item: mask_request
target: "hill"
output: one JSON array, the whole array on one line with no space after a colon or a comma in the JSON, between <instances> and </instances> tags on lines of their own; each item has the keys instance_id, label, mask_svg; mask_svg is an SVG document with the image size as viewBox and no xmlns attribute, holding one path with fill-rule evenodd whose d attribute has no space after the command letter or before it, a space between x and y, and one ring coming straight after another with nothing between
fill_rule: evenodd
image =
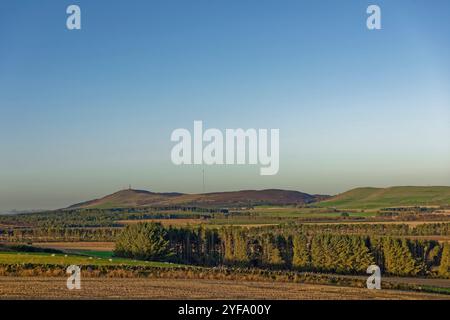
<instances>
[{"instance_id":1,"label":"hill","mask_svg":"<svg viewBox=\"0 0 450 320\"><path fill-rule=\"evenodd\" d=\"M271 189L267 190L248 190L228 192L223 192L200 194L185 194L181 196L172 198L162 202L161 204L182 205L193 204L211 206L243 206L251 204L252 205L277 205L300 204L315 202L317 196L312 195L296 191L281 190L275 189Z\"/></svg>"},{"instance_id":2,"label":"hill","mask_svg":"<svg viewBox=\"0 0 450 320\"><path fill-rule=\"evenodd\" d=\"M228 192L222 192L199 194L163 193L156 193L148 191L128 189L129 190L122 190L102 198L79 203L68 207L68 209L91 208L118 208L131 207L154 206L192 206L215 207L229 207L253 205L301 205L321 200L325 196L317 195L312 195L296 191L291 191L274 189L266 190L248 190Z\"/></svg>"},{"instance_id":3,"label":"hill","mask_svg":"<svg viewBox=\"0 0 450 320\"><path fill-rule=\"evenodd\" d=\"M450 205L450 187L442 186L419 187L411 186L398 186L400 187L378 188L369 188L371 187L353 189L343 193L339 194L319 203L318 206L323 207L333 207L341 209L377 209L387 207L410 206L445 205Z\"/></svg>"},{"instance_id":4,"label":"hill","mask_svg":"<svg viewBox=\"0 0 450 320\"><path fill-rule=\"evenodd\" d=\"M112 208L135 207L150 205L156 203L175 197L182 195L181 193L156 193L148 191L142 190L126 189L128 190L122 190L106 196L102 198L98 199L91 200L73 205L69 207L69 209L82 208Z\"/></svg>"}]
</instances>

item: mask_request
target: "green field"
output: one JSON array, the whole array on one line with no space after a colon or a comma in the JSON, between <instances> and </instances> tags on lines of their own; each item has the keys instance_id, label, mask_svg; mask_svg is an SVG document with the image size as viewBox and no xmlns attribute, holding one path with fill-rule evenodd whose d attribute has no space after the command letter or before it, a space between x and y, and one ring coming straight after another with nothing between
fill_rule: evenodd
<instances>
[{"instance_id":1,"label":"green field","mask_svg":"<svg viewBox=\"0 0 450 320\"><path fill-rule=\"evenodd\" d=\"M264 208L257 207L251 212L254 214L261 217L269 217L292 218L309 218L332 217L340 217L342 213L341 211L337 212L326 208L303 208L281 207L276 207ZM376 214L373 212L347 212L350 217L362 217L373 216Z\"/></svg>"},{"instance_id":2,"label":"green field","mask_svg":"<svg viewBox=\"0 0 450 320\"><path fill-rule=\"evenodd\" d=\"M446 205L450 205L450 187L408 187L374 188L357 188L343 193L317 204L318 207L327 208L350 209L377 209L389 207L410 206L423 206Z\"/></svg>"},{"instance_id":3,"label":"green field","mask_svg":"<svg viewBox=\"0 0 450 320\"><path fill-rule=\"evenodd\" d=\"M105 265L109 266L118 265L143 266L158 267L176 267L180 265L160 262L152 262L140 261L128 259L111 257L113 253L87 251L88 256L69 254L68 255L62 254L38 253L14 252L0 252L0 264L8 265L13 264L33 264L56 265L61 265L65 266L72 265Z\"/></svg>"}]
</instances>

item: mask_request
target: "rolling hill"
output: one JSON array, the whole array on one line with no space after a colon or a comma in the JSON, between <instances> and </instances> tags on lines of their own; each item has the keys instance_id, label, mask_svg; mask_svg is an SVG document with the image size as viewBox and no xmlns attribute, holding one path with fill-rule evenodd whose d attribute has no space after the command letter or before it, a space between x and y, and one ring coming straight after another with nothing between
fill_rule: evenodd
<instances>
[{"instance_id":1,"label":"rolling hill","mask_svg":"<svg viewBox=\"0 0 450 320\"><path fill-rule=\"evenodd\" d=\"M444 186L416 187L417 186L398 186L400 187L378 188L372 188L370 187L353 189L343 193L339 194L317 204L319 207L332 207L340 209L377 209L387 207L410 206L445 205L450 205L450 187Z\"/></svg>"},{"instance_id":2,"label":"rolling hill","mask_svg":"<svg viewBox=\"0 0 450 320\"><path fill-rule=\"evenodd\" d=\"M315 202L322 199L327 196L312 195L296 191L291 191L274 189L266 190L251 190L197 194L165 193L158 193L142 190L127 189L129 190L122 190L102 198L79 203L68 207L68 209L93 208L118 208L131 207L154 206L192 206L215 207L227 207L253 205L274 205L305 204Z\"/></svg>"},{"instance_id":3,"label":"rolling hill","mask_svg":"<svg viewBox=\"0 0 450 320\"><path fill-rule=\"evenodd\" d=\"M125 189L106 196L102 198L98 199L91 200L73 205L69 207L69 209L82 208L111 208L134 207L144 206L149 205L163 201L175 197L182 195L181 193L156 193L148 191L143 190Z\"/></svg>"}]
</instances>

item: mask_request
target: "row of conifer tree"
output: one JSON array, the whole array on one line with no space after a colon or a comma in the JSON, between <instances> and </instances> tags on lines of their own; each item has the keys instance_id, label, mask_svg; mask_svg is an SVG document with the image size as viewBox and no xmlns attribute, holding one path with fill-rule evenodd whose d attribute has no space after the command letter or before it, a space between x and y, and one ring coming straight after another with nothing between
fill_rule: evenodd
<instances>
[{"instance_id":1,"label":"row of conifer tree","mask_svg":"<svg viewBox=\"0 0 450 320\"><path fill-rule=\"evenodd\" d=\"M142 223L127 227L119 236L116 245L116 255L144 259L152 259L207 266L226 265L240 267L248 267L348 274L357 274L364 273L369 265L377 264L385 274L404 276L431 275L450 276L449 267L450 245L431 240L413 239L385 236L334 234L323 233L307 234L298 230L282 230L278 228L269 229L229 227L219 229L197 228L165 228L157 224Z\"/></svg>"}]
</instances>

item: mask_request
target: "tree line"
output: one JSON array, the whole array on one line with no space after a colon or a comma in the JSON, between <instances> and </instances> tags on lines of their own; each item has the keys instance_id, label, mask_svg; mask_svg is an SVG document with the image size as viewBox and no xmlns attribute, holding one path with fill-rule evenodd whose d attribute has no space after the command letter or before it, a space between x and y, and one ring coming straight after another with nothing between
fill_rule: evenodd
<instances>
[{"instance_id":1,"label":"tree line","mask_svg":"<svg viewBox=\"0 0 450 320\"><path fill-rule=\"evenodd\" d=\"M279 234L294 233L301 233L310 236L317 234L367 235L372 236L443 236L450 235L450 223L431 223L412 226L405 224L288 224L284 224L277 226L260 227L256 229L271 233ZM57 224L44 227L0 228L0 240L7 241L21 241L26 242L41 241L46 238L49 241L114 241L119 233L122 225L118 225L115 227L64 227Z\"/></svg>"},{"instance_id":2,"label":"tree line","mask_svg":"<svg viewBox=\"0 0 450 320\"><path fill-rule=\"evenodd\" d=\"M46 228L27 228L5 229L0 229L0 241L17 242L25 242L29 243L34 242L69 241L115 241L118 235L121 231L121 228L111 228L107 227L103 228L71 228L50 227Z\"/></svg>"},{"instance_id":3,"label":"tree line","mask_svg":"<svg viewBox=\"0 0 450 320\"><path fill-rule=\"evenodd\" d=\"M59 210L44 212L9 215L0 215L0 225L7 225L24 227L45 228L57 227L62 228L101 227L118 227L122 226L120 220L164 219L187 218L199 219L207 217L212 218L217 217L222 218L228 214L228 210L224 209L203 209L195 207L177 207L152 208L139 209L133 208L107 209L88 209L66 210Z\"/></svg>"},{"instance_id":4,"label":"tree line","mask_svg":"<svg viewBox=\"0 0 450 320\"><path fill-rule=\"evenodd\" d=\"M435 274L445 277L449 277L449 244L441 245L437 241L425 240L415 240L385 236L371 236L332 234L319 233L310 235L300 232L271 232L255 228L228 227L219 229L189 228L166 228L156 223L139 223L125 228L116 241L116 255L131 258L166 261L206 266L225 266L320 272L326 272L342 274L353 274L364 273L369 265L377 264L385 274L404 276L426 275Z\"/></svg>"},{"instance_id":5,"label":"tree line","mask_svg":"<svg viewBox=\"0 0 450 320\"><path fill-rule=\"evenodd\" d=\"M397 224L375 223L360 223L346 224L342 223L326 224L305 224L281 225L276 228L286 231L286 229L309 234L323 233L344 234L380 235L395 236L431 236L429 235L441 236L450 235L450 223L446 222L441 223L427 223L415 225L410 225L406 223Z\"/></svg>"}]
</instances>

